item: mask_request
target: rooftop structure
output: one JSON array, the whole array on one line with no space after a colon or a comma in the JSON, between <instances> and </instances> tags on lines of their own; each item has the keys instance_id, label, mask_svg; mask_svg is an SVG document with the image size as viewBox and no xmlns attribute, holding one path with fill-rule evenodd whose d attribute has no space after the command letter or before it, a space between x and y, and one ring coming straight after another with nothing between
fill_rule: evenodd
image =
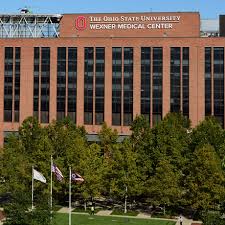
<instances>
[{"instance_id":1,"label":"rooftop structure","mask_svg":"<svg viewBox=\"0 0 225 225\"><path fill-rule=\"evenodd\" d=\"M219 19L202 19L201 21L201 25L200 29L201 33L201 37L218 37L219 35Z\"/></svg>"},{"instance_id":2,"label":"rooftop structure","mask_svg":"<svg viewBox=\"0 0 225 225\"><path fill-rule=\"evenodd\" d=\"M26 13L23 13L19 14L4 14L0 15L0 38L55 38L59 37L59 26L62 15L58 14L54 15L38 15Z\"/></svg>"}]
</instances>

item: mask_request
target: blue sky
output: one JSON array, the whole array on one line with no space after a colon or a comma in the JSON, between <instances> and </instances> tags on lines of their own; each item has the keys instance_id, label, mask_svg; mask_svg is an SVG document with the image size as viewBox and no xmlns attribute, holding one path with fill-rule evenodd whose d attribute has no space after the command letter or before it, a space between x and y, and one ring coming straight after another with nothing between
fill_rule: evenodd
<instances>
[{"instance_id":1,"label":"blue sky","mask_svg":"<svg viewBox=\"0 0 225 225\"><path fill-rule=\"evenodd\" d=\"M48 13L52 14L57 13L74 13L103 12L146 12L150 11L154 12L175 11L199 11L202 18L208 18L213 19L218 18L218 14L225 14L225 0L1 0L1 6L0 13L18 13L20 8L27 6L31 8L34 13Z\"/></svg>"}]
</instances>

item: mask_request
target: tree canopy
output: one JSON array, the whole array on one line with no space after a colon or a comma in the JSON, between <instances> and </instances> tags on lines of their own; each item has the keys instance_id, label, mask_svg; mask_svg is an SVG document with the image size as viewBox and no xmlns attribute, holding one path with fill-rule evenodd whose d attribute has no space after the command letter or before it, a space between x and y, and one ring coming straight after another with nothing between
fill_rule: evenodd
<instances>
[{"instance_id":1,"label":"tree canopy","mask_svg":"<svg viewBox=\"0 0 225 225\"><path fill-rule=\"evenodd\" d=\"M47 186L35 181L35 194L44 197L50 195L51 155L58 168L62 171L64 178L63 182L59 182L54 178L53 193L54 202L62 203L67 201L68 195L69 166L74 171L79 173L84 179L83 183L78 185L74 183L72 186L73 196L79 196L86 201L101 197L122 201L126 198L130 201L144 199L151 205L160 206L174 206L181 205L191 207L197 210L207 210L220 205L224 200L225 193L224 186L224 170L222 166L225 150L225 132L214 118L208 118L196 127L191 129L189 120L181 114L170 113L157 125L151 128L145 118L140 116L135 119L131 126L131 135L126 137L121 143L117 131L113 130L104 123L101 130L98 134L99 140L91 143L87 141L85 129L77 126L67 118L61 121L54 121L47 126L41 126L35 118L29 117L22 124L17 135L11 135L0 152L0 174L5 182L3 186L0 182L0 193L10 193L13 197L17 192L31 193L31 170L32 166L43 174L47 180Z\"/></svg>"}]
</instances>

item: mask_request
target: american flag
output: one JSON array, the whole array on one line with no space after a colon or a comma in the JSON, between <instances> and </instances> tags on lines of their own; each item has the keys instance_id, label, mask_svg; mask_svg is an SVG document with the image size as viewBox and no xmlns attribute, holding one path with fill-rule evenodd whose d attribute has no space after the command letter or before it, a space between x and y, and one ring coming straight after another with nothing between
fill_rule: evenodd
<instances>
[{"instance_id":1,"label":"american flag","mask_svg":"<svg viewBox=\"0 0 225 225\"><path fill-rule=\"evenodd\" d=\"M76 182L81 183L84 181L84 178L80 175L77 173L72 173L71 176L71 180Z\"/></svg>"},{"instance_id":2,"label":"american flag","mask_svg":"<svg viewBox=\"0 0 225 225\"><path fill-rule=\"evenodd\" d=\"M52 166L52 173L54 173L57 179L57 180L61 182L63 179L64 178L61 171L59 169L54 163Z\"/></svg>"}]
</instances>

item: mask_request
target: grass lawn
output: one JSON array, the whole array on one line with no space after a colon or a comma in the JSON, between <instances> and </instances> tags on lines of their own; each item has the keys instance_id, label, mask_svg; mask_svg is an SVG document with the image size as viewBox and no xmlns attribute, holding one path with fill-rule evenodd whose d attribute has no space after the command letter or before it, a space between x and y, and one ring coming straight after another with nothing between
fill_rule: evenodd
<instances>
[{"instance_id":1,"label":"grass lawn","mask_svg":"<svg viewBox=\"0 0 225 225\"><path fill-rule=\"evenodd\" d=\"M171 221L156 220L146 219L125 218L117 217L107 217L99 216L79 215L74 215L73 213L72 218L72 225L122 225L126 224L139 225L175 225L175 222ZM67 225L68 223L68 214L63 214L59 213L55 215L55 224L58 225Z\"/></svg>"}]
</instances>

